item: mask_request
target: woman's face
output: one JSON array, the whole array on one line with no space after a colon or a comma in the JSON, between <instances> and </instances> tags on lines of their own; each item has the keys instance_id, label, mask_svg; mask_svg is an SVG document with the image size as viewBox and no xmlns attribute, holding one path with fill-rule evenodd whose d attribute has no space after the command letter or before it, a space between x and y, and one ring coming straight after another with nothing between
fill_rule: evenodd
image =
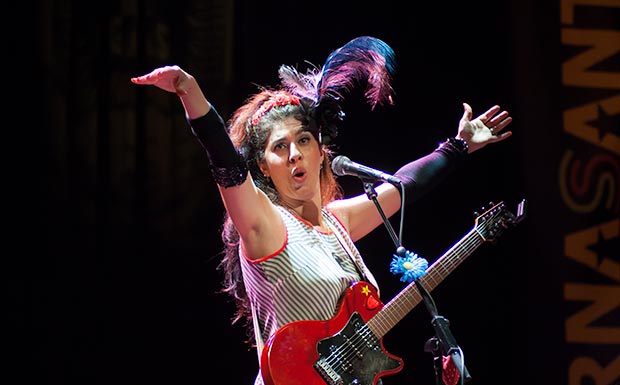
<instances>
[{"instance_id":1,"label":"woman's face","mask_svg":"<svg viewBox=\"0 0 620 385\"><path fill-rule=\"evenodd\" d=\"M270 177L281 199L292 206L317 198L320 199L320 169L324 156L317 141L309 131L304 131L301 122L291 116L274 125L265 145L264 159L259 165L264 175Z\"/></svg>"}]
</instances>

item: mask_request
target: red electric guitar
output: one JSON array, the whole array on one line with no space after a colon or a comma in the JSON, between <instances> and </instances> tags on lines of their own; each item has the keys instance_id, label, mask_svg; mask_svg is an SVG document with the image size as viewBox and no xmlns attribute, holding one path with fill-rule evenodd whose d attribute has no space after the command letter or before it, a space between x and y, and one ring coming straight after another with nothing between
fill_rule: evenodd
<instances>
[{"instance_id":1,"label":"red electric guitar","mask_svg":"<svg viewBox=\"0 0 620 385\"><path fill-rule=\"evenodd\" d=\"M310 320L298 321L286 324L267 340L261 355L261 369L265 385L375 385L380 377L394 374L402 370L403 360L387 352L383 346L382 337L423 299L414 282L410 283L388 303L382 304L375 288L367 282L355 282L343 295L338 312L332 319L324 321ZM495 205L476 218L475 225L468 233L427 269L426 274L418 280L428 291L432 290L483 243L494 241L508 225L514 225L524 218L525 200L519 204L516 215L507 211L503 202Z\"/></svg>"}]
</instances>

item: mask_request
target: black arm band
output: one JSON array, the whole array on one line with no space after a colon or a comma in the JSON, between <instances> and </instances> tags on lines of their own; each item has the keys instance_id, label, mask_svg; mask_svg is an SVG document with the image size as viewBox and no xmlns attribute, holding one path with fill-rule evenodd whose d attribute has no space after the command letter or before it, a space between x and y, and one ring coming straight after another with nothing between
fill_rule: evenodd
<instances>
[{"instance_id":1,"label":"black arm band","mask_svg":"<svg viewBox=\"0 0 620 385\"><path fill-rule=\"evenodd\" d=\"M409 163L397 170L394 176L401 180L405 188L407 203L412 203L425 195L455 170L459 163L458 161L466 157L468 149L466 141L459 139L451 138L444 142L433 152L423 157Z\"/></svg>"},{"instance_id":2,"label":"black arm band","mask_svg":"<svg viewBox=\"0 0 620 385\"><path fill-rule=\"evenodd\" d=\"M210 111L205 115L196 119L187 119L193 133L206 151L210 164L213 177L217 184L225 188L239 185L243 183L246 179L248 171L246 163L237 151L234 146L228 135L224 121L212 105Z\"/></svg>"},{"instance_id":3,"label":"black arm band","mask_svg":"<svg viewBox=\"0 0 620 385\"><path fill-rule=\"evenodd\" d=\"M444 142L440 144L436 150L441 152L448 156L451 160L457 160L467 155L469 150L468 145L466 141L460 138L450 137Z\"/></svg>"}]
</instances>

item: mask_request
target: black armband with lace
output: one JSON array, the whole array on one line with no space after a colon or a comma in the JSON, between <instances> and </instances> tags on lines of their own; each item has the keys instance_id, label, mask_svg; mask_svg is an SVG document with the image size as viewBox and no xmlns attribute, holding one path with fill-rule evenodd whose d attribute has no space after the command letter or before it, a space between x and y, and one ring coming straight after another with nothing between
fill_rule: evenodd
<instances>
[{"instance_id":1,"label":"black armband with lace","mask_svg":"<svg viewBox=\"0 0 620 385\"><path fill-rule=\"evenodd\" d=\"M228 135L224 121L212 105L210 111L205 115L196 119L187 119L193 133L206 151L209 160L212 173L214 179L217 184L225 188L236 186L241 184L246 180L248 171L246 163L240 154L238 153Z\"/></svg>"},{"instance_id":2,"label":"black armband with lace","mask_svg":"<svg viewBox=\"0 0 620 385\"><path fill-rule=\"evenodd\" d=\"M467 155L468 149L467 143L463 139L450 138L445 142L441 143L433 152L423 157L409 163L397 170L394 176L398 178L404 184L407 203L413 202L425 195L455 170L461 160Z\"/></svg>"},{"instance_id":3,"label":"black armband with lace","mask_svg":"<svg viewBox=\"0 0 620 385\"><path fill-rule=\"evenodd\" d=\"M449 137L446 141L440 144L437 150L445 154L452 159L457 159L465 155L467 155L469 150L467 142L463 139L453 137Z\"/></svg>"}]
</instances>

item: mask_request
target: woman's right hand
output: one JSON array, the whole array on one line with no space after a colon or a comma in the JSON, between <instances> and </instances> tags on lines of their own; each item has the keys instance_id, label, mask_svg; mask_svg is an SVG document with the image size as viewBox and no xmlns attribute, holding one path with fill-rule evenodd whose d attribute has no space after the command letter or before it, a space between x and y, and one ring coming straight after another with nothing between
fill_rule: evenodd
<instances>
[{"instance_id":1,"label":"woman's right hand","mask_svg":"<svg viewBox=\"0 0 620 385\"><path fill-rule=\"evenodd\" d=\"M166 66L158 68L147 74L140 76L131 78L131 80L134 84L145 85L152 85L169 92L175 93L180 96L187 95L197 84L195 78L183 70L179 66L173 65L175 66Z\"/></svg>"},{"instance_id":2,"label":"woman's right hand","mask_svg":"<svg viewBox=\"0 0 620 385\"><path fill-rule=\"evenodd\" d=\"M174 65L172 66L166 66L158 68L145 75L131 78L131 82L140 85L152 85L169 92L177 94L180 98L185 110L187 119L195 119L205 115L211 108L209 103L204 96L195 78L180 68L179 66Z\"/></svg>"}]
</instances>

